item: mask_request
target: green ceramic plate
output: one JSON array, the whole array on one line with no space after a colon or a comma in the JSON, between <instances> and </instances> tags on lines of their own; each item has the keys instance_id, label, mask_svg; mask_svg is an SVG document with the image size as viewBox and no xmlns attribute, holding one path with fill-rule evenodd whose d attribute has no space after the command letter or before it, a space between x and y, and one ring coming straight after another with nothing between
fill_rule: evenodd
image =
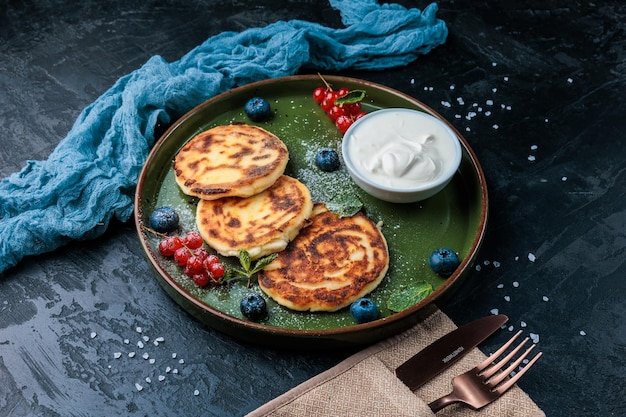
<instances>
[{"instance_id":1,"label":"green ceramic plate","mask_svg":"<svg viewBox=\"0 0 626 417\"><path fill-rule=\"evenodd\" d=\"M386 203L368 196L353 183L344 168L329 174L320 170L314 164L314 155L321 147L331 147L340 151L341 135L319 106L312 100L312 91L323 84L319 76L293 76L250 84L215 97L193 109L174 124L155 145L145 164L138 183L135 204L135 217L140 241L159 281L167 292L187 311L211 327L245 341L274 346L305 347L331 347L371 343L406 329L434 309L453 289L473 262L483 237L487 216L487 192L483 173L473 151L459 133L464 150L461 166L453 180L442 192L427 200L412 204ZM195 208L198 201L181 193L173 178L172 161L179 149L197 133L217 125L241 122L252 124L243 111L246 101L254 96L262 96L270 102L275 115L269 121L256 124L274 133L284 141L290 152L290 160L286 172L308 186L315 201L328 201L340 194L356 195L363 202L366 214L375 222L380 222L390 250L390 268L383 282L370 296L381 308L381 319L357 326L346 309L335 313L301 313L286 309L268 299L269 319L260 323L249 322L240 314L239 305L241 298L251 291L262 293L256 284L249 290L243 280L219 287L200 289L172 261L158 254L157 246L159 238L146 231L143 225L149 226L149 217L154 208L165 205L175 208L180 215L182 228L181 234L195 229ZM336 88L362 89L368 92L362 106L365 111L391 107L413 108L441 117L416 99L378 84L350 78L327 76L326 80ZM394 313L386 307L389 297L399 290L425 282L431 284L435 290L429 297L399 313ZM450 247L459 253L463 263L451 277L443 279L430 271L427 260L433 250L443 246ZM225 259L226 265L235 265L237 260Z\"/></svg>"}]
</instances>

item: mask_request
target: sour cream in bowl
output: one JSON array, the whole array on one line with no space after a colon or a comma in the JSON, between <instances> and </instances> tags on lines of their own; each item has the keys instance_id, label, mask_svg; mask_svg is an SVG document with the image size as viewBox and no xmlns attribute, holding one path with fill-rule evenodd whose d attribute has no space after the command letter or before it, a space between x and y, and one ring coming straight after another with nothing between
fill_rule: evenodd
<instances>
[{"instance_id":1,"label":"sour cream in bowl","mask_svg":"<svg viewBox=\"0 0 626 417\"><path fill-rule=\"evenodd\" d=\"M397 108L390 108L375 111L355 121L345 133L342 144L342 154L346 168L357 185L371 195L382 200L397 203L407 203L419 201L429 198L445 188L457 171L461 161L462 149L457 135L445 122L427 113L411 109Z\"/></svg>"}]
</instances>

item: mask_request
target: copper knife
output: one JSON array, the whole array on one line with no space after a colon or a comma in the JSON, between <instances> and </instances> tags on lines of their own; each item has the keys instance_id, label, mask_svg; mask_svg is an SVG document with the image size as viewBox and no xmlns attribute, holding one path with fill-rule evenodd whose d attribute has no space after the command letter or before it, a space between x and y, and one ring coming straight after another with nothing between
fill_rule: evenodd
<instances>
[{"instance_id":1,"label":"copper knife","mask_svg":"<svg viewBox=\"0 0 626 417\"><path fill-rule=\"evenodd\" d=\"M395 371L396 376L413 391L417 389L459 360L492 334L508 321L508 316L500 314L487 316L468 323L443 336L416 354L401 365Z\"/></svg>"}]
</instances>

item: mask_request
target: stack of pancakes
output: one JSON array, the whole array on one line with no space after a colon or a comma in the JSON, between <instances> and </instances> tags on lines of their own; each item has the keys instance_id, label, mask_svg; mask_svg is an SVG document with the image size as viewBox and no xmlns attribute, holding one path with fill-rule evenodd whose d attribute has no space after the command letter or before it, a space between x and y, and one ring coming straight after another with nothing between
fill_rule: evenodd
<instances>
[{"instance_id":1,"label":"stack of pancakes","mask_svg":"<svg viewBox=\"0 0 626 417\"><path fill-rule=\"evenodd\" d=\"M238 256L241 250L246 250L253 260L279 251L278 257L260 273L258 282L262 290L278 303L288 308L301 311L337 311L375 289L385 276L389 261L387 245L383 235L373 222L361 213L351 217L341 218L330 212L320 203L314 205L309 189L298 180L283 174L289 158L288 149L278 137L262 128L245 124L233 124L216 127L200 133L190 140L177 154L173 164L176 181L184 193L199 198L196 216L198 231L209 246L224 256Z\"/></svg>"}]
</instances>

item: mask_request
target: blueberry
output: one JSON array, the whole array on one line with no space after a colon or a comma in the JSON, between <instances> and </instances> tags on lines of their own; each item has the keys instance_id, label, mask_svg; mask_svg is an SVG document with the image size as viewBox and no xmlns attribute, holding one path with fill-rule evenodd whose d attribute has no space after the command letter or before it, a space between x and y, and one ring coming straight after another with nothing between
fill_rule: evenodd
<instances>
[{"instance_id":1,"label":"blueberry","mask_svg":"<svg viewBox=\"0 0 626 417\"><path fill-rule=\"evenodd\" d=\"M247 295L241 300L240 307L241 312L244 316L253 321L259 321L265 318L268 314L266 301L263 297L257 294L252 293Z\"/></svg>"},{"instance_id":2,"label":"blueberry","mask_svg":"<svg viewBox=\"0 0 626 417\"><path fill-rule=\"evenodd\" d=\"M334 149L324 148L319 150L315 156L315 161L319 168L327 172L333 171L339 168L340 164L339 155Z\"/></svg>"},{"instance_id":3,"label":"blueberry","mask_svg":"<svg viewBox=\"0 0 626 417\"><path fill-rule=\"evenodd\" d=\"M164 206L158 208L154 210L150 217L150 222L151 228L158 232L163 233L167 233L173 231L177 229L179 225L179 217L177 213L170 207Z\"/></svg>"},{"instance_id":4,"label":"blueberry","mask_svg":"<svg viewBox=\"0 0 626 417\"><path fill-rule=\"evenodd\" d=\"M458 255L452 250L448 248L440 248L434 251L433 251L429 258L429 264L432 270L437 274L441 276L449 276L456 270L460 263Z\"/></svg>"},{"instance_id":5,"label":"blueberry","mask_svg":"<svg viewBox=\"0 0 626 417\"><path fill-rule=\"evenodd\" d=\"M271 109L270 105L268 101L260 97L252 97L245 105L245 112L248 117L255 122L260 122L269 119L271 115Z\"/></svg>"},{"instance_id":6,"label":"blueberry","mask_svg":"<svg viewBox=\"0 0 626 417\"><path fill-rule=\"evenodd\" d=\"M350 305L350 312L355 321L360 324L372 321L377 319L379 315L379 310L375 302L368 298L360 298Z\"/></svg>"}]
</instances>

